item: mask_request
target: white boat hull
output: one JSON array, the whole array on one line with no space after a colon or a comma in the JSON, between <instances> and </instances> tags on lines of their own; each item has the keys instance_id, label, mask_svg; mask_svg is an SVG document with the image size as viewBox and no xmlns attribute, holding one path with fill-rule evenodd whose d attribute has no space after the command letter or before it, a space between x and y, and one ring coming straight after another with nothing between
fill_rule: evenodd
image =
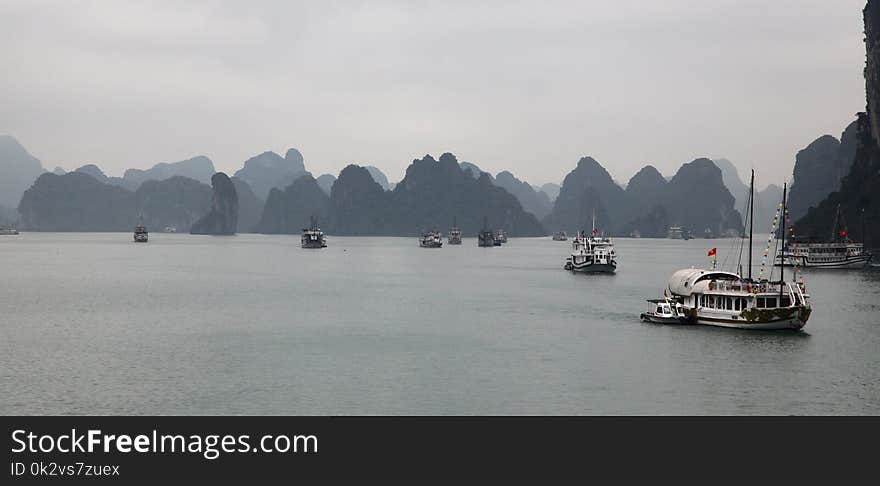
<instances>
[{"instance_id":1,"label":"white boat hull","mask_svg":"<svg viewBox=\"0 0 880 486\"><path fill-rule=\"evenodd\" d=\"M802 268L844 269L851 269L862 268L868 265L871 260L871 256L865 255L861 256L850 257L835 261L821 261L823 262L812 261L804 257L786 257L784 266L791 267L798 266ZM778 259L775 264L777 266L782 266Z\"/></svg>"},{"instance_id":2,"label":"white boat hull","mask_svg":"<svg viewBox=\"0 0 880 486\"><path fill-rule=\"evenodd\" d=\"M743 320L739 321L709 318L700 318L699 316L694 324L730 328L756 330L800 330L805 326L806 322L796 317L766 322L751 322Z\"/></svg>"}]
</instances>

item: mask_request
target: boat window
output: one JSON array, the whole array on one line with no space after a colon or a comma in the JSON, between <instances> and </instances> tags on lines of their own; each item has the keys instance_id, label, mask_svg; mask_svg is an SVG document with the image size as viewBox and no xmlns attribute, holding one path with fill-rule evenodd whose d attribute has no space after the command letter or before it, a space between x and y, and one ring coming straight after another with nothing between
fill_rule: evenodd
<instances>
[{"instance_id":1,"label":"boat window","mask_svg":"<svg viewBox=\"0 0 880 486\"><path fill-rule=\"evenodd\" d=\"M765 306L765 298L761 297L758 297L756 307L759 308L764 308Z\"/></svg>"},{"instance_id":2,"label":"boat window","mask_svg":"<svg viewBox=\"0 0 880 486\"><path fill-rule=\"evenodd\" d=\"M662 314L663 312L663 310L661 306L657 306L656 311L657 314Z\"/></svg>"},{"instance_id":3,"label":"boat window","mask_svg":"<svg viewBox=\"0 0 880 486\"><path fill-rule=\"evenodd\" d=\"M732 310L733 306L731 297L727 297L725 300L725 309L728 310Z\"/></svg>"},{"instance_id":4,"label":"boat window","mask_svg":"<svg viewBox=\"0 0 880 486\"><path fill-rule=\"evenodd\" d=\"M770 298L768 298L766 299L766 303L768 308L773 308L777 307L777 299L774 297Z\"/></svg>"},{"instance_id":5,"label":"boat window","mask_svg":"<svg viewBox=\"0 0 880 486\"><path fill-rule=\"evenodd\" d=\"M786 295L782 297L780 307L787 307L791 306L791 301L789 296L787 295Z\"/></svg>"}]
</instances>

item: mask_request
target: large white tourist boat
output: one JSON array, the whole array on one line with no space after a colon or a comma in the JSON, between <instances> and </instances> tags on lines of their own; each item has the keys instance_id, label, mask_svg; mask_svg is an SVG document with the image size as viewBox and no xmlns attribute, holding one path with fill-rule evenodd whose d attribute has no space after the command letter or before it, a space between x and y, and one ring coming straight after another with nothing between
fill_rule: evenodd
<instances>
[{"instance_id":1,"label":"large white tourist boat","mask_svg":"<svg viewBox=\"0 0 880 486\"><path fill-rule=\"evenodd\" d=\"M309 227L302 230L301 243L302 248L315 249L323 248L327 247L325 235L318 225L316 216L312 216L310 219L310 223Z\"/></svg>"},{"instance_id":2,"label":"large white tourist boat","mask_svg":"<svg viewBox=\"0 0 880 486\"><path fill-rule=\"evenodd\" d=\"M873 255L865 249L863 243L854 242L849 239L848 230L842 219L839 205L838 207L832 231L832 239L825 242L791 242L776 254L775 262L776 266L797 266L803 268L843 269L862 268L870 264Z\"/></svg>"},{"instance_id":3,"label":"large white tourist boat","mask_svg":"<svg viewBox=\"0 0 880 486\"><path fill-rule=\"evenodd\" d=\"M690 323L744 329L769 330L799 330L805 325L811 313L809 297L803 282L785 282L784 269L780 268L779 280L773 281L771 268L771 279L752 279L751 255L754 209L754 171L749 201L750 209L749 227L748 272L746 276L733 272L715 270L715 264L711 270L691 268L677 271L670 278L664 295L681 306L678 311L684 316L683 322ZM782 234L785 235L785 202L782 207ZM715 256L715 249L709 253ZM786 191L784 187L783 202Z\"/></svg>"}]
</instances>

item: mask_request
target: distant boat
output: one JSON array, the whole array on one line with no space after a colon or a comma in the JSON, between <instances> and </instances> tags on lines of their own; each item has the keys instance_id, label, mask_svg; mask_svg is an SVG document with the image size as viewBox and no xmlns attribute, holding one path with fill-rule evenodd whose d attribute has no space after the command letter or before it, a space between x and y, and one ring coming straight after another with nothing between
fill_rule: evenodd
<instances>
[{"instance_id":1,"label":"distant boat","mask_svg":"<svg viewBox=\"0 0 880 486\"><path fill-rule=\"evenodd\" d=\"M680 226L669 226L667 237L670 239L678 239L689 240L692 236L690 232L686 229Z\"/></svg>"},{"instance_id":2,"label":"distant boat","mask_svg":"<svg viewBox=\"0 0 880 486\"><path fill-rule=\"evenodd\" d=\"M135 228L133 236L135 242L144 243L148 242L148 233L146 227L142 224L138 224Z\"/></svg>"},{"instance_id":3,"label":"distant boat","mask_svg":"<svg viewBox=\"0 0 880 486\"><path fill-rule=\"evenodd\" d=\"M8 226L0 226L0 235L19 235L19 232L14 227Z\"/></svg>"},{"instance_id":4,"label":"distant boat","mask_svg":"<svg viewBox=\"0 0 880 486\"><path fill-rule=\"evenodd\" d=\"M318 225L316 216L312 216L310 219L310 223L309 227L302 230L301 243L302 248L314 249L318 249L327 247L326 239L324 234Z\"/></svg>"},{"instance_id":5,"label":"distant boat","mask_svg":"<svg viewBox=\"0 0 880 486\"><path fill-rule=\"evenodd\" d=\"M572 241L572 253L566 260L564 268L571 271L589 273L615 273L617 264L615 250L611 239L600 235L596 225L596 218L594 212L592 233L589 237L581 230Z\"/></svg>"},{"instance_id":6,"label":"distant boat","mask_svg":"<svg viewBox=\"0 0 880 486\"><path fill-rule=\"evenodd\" d=\"M831 240L820 242L791 242L778 251L775 260L775 266L797 266L805 268L843 269L862 268L870 264L873 254L865 250L864 243L852 242L848 236L848 230L840 212L840 206L838 206Z\"/></svg>"},{"instance_id":7,"label":"distant boat","mask_svg":"<svg viewBox=\"0 0 880 486\"><path fill-rule=\"evenodd\" d=\"M553 241L567 241L567 235L565 231L560 231L556 233L554 233L552 237Z\"/></svg>"},{"instance_id":8,"label":"distant boat","mask_svg":"<svg viewBox=\"0 0 880 486\"><path fill-rule=\"evenodd\" d=\"M498 229L495 234L495 242L496 246L500 246L502 244L507 243L508 240L505 231L502 229Z\"/></svg>"},{"instance_id":9,"label":"distant boat","mask_svg":"<svg viewBox=\"0 0 880 486\"><path fill-rule=\"evenodd\" d=\"M177 232L177 228L173 226L166 226L163 230L164 233L175 233Z\"/></svg>"},{"instance_id":10,"label":"distant boat","mask_svg":"<svg viewBox=\"0 0 880 486\"><path fill-rule=\"evenodd\" d=\"M710 229L712 228L706 228L704 231L703 235L704 239L710 239L714 238L714 232Z\"/></svg>"},{"instance_id":11,"label":"distant boat","mask_svg":"<svg viewBox=\"0 0 880 486\"><path fill-rule=\"evenodd\" d=\"M594 230L594 235L589 237L582 232L572 239L572 253L566 260L564 268L569 271L588 273L615 273L617 264L613 242L609 238L596 236L598 231Z\"/></svg>"},{"instance_id":12,"label":"distant boat","mask_svg":"<svg viewBox=\"0 0 880 486\"><path fill-rule=\"evenodd\" d=\"M488 228L487 224L487 220L484 216L483 228L478 234L478 239L477 237L479 247L490 247L495 246L495 236L493 232Z\"/></svg>"},{"instance_id":13,"label":"distant boat","mask_svg":"<svg viewBox=\"0 0 880 486\"><path fill-rule=\"evenodd\" d=\"M447 243L451 245L458 245L462 244L462 233L459 227L458 227L454 218L452 227L449 233Z\"/></svg>"},{"instance_id":14,"label":"distant boat","mask_svg":"<svg viewBox=\"0 0 880 486\"><path fill-rule=\"evenodd\" d=\"M442 237L440 233L436 231L429 231L422 234L419 239L419 246L423 248L442 248Z\"/></svg>"}]
</instances>

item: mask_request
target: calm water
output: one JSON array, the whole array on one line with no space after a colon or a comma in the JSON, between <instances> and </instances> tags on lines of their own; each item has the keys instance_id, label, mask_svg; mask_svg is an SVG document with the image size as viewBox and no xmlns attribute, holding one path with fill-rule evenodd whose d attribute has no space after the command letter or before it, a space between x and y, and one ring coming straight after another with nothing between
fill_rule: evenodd
<instances>
[{"instance_id":1,"label":"calm water","mask_svg":"<svg viewBox=\"0 0 880 486\"><path fill-rule=\"evenodd\" d=\"M149 245L131 244L131 234L30 234L0 238L0 414L880 414L880 271L816 272L806 275L815 310L803 333L776 333L639 323L644 299L658 296L672 270L706 263L706 249L716 245L723 261L732 241L616 239L621 269L613 276L574 275L560 269L570 243L539 239L513 239L503 248L479 249L471 237L461 247L418 249L416 238L329 238L329 249L300 250L298 236L243 235L228 237L152 234Z\"/></svg>"}]
</instances>

